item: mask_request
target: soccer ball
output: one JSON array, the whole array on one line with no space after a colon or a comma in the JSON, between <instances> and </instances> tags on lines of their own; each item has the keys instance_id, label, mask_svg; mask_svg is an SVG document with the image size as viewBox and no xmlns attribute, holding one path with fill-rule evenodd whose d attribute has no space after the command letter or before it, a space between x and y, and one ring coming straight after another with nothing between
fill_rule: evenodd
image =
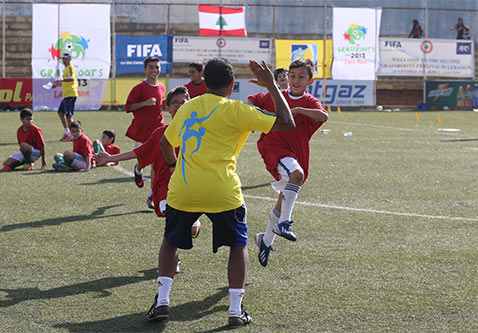
<instances>
[{"instance_id":1,"label":"soccer ball","mask_svg":"<svg viewBox=\"0 0 478 333\"><path fill-rule=\"evenodd\" d=\"M384 110L383 109L383 108L380 104L378 107L377 105L377 110L380 111Z\"/></svg>"}]
</instances>

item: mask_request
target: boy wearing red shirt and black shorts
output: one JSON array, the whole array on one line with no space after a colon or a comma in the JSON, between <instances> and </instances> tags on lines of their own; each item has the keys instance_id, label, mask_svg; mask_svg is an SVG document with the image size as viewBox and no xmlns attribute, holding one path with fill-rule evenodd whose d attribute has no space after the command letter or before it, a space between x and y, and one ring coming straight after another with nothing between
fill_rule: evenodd
<instances>
[{"instance_id":1,"label":"boy wearing red shirt and black shorts","mask_svg":"<svg viewBox=\"0 0 478 333\"><path fill-rule=\"evenodd\" d=\"M292 232L291 221L292 210L301 187L307 178L308 174L310 151L310 146L309 142L312 136L328 118L328 114L319 101L306 91L308 86L313 83L313 76L314 64L308 59L297 59L289 65L289 90L281 90L287 101L293 115L297 127L293 130L281 132L270 132L261 136L257 143L259 151L266 165L266 168L276 180L271 184L280 197L270 215L269 222L265 233L256 234L256 242L259 248L259 260L262 266L267 266L270 252L276 234L292 241L296 241L296 235ZM259 93L248 97L252 104L267 111L274 112L274 106L269 93Z\"/></svg>"},{"instance_id":2,"label":"boy wearing red shirt and black shorts","mask_svg":"<svg viewBox=\"0 0 478 333\"><path fill-rule=\"evenodd\" d=\"M144 71L146 78L132 89L128 96L125 108L127 113L132 112L134 117L125 135L135 141L135 147L145 142L156 128L164 125L162 110L162 101L165 95L165 86L157 80L160 73L160 60L153 56L149 56L144 61ZM142 175L142 170L136 165L134 169L135 179L140 179ZM153 208L152 197L152 189L147 201L148 207ZM155 171L151 170L151 178L153 181ZM142 187L143 183L137 182L138 187Z\"/></svg>"},{"instance_id":3,"label":"boy wearing red shirt and black shorts","mask_svg":"<svg viewBox=\"0 0 478 333\"><path fill-rule=\"evenodd\" d=\"M45 143L43 138L41 129L33 124L33 112L29 109L23 109L20 113L20 118L22 122L22 126L19 127L17 131L17 140L20 147L19 151L13 154L6 160L3 163L2 171L10 171L19 166L22 165L24 170L34 169L33 162L42 156L42 169L46 167L45 152Z\"/></svg>"},{"instance_id":4,"label":"boy wearing red shirt and black shorts","mask_svg":"<svg viewBox=\"0 0 478 333\"><path fill-rule=\"evenodd\" d=\"M207 93L207 90L204 78L203 79L204 64L198 61L197 62L193 62L189 64L189 68L188 73L191 81L185 84L185 86L188 90L191 99L193 98Z\"/></svg>"},{"instance_id":5,"label":"boy wearing red shirt and black shorts","mask_svg":"<svg viewBox=\"0 0 478 333\"><path fill-rule=\"evenodd\" d=\"M68 150L63 153L64 154L57 153L54 158L56 163L53 164L53 168L59 171L89 171L92 165L93 151L93 146L91 140L87 136L83 134L83 129L80 121L73 121L70 125L70 132L73 139L73 152Z\"/></svg>"}]
</instances>

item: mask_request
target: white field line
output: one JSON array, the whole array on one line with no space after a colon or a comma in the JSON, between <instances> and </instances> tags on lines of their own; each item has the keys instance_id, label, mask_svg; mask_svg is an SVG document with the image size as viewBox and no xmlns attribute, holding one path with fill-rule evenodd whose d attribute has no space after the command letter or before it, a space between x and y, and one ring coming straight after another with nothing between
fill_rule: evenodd
<instances>
[{"instance_id":1,"label":"white field line","mask_svg":"<svg viewBox=\"0 0 478 333\"><path fill-rule=\"evenodd\" d=\"M307 206L319 207L322 208L335 209L347 211L363 212L368 213L380 214L400 216L425 218L432 219L443 219L447 220L468 221L478 221L478 218L451 217L449 216L440 216L421 214L402 212L396 212L380 210L361 208L357 208L325 204L296 201L296 204ZM276 202L278 198L274 198L242 194L246 198ZM115 166L114 168L122 173L131 177L134 177L134 173L119 166Z\"/></svg>"}]
</instances>

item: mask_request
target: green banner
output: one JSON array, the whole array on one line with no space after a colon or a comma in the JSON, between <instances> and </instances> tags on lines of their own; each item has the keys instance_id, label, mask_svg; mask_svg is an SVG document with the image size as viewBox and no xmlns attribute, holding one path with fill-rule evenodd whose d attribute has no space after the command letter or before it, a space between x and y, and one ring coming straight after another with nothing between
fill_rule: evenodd
<instances>
[{"instance_id":1,"label":"green banner","mask_svg":"<svg viewBox=\"0 0 478 333\"><path fill-rule=\"evenodd\" d=\"M447 106L469 108L478 106L478 81L426 81L426 102L427 106Z\"/></svg>"}]
</instances>

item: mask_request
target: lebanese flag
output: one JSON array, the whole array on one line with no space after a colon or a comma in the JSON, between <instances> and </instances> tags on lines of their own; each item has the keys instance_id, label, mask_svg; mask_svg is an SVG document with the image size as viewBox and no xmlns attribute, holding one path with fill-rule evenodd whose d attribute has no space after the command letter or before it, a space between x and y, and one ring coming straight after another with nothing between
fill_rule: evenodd
<instances>
[{"instance_id":1,"label":"lebanese flag","mask_svg":"<svg viewBox=\"0 0 478 333\"><path fill-rule=\"evenodd\" d=\"M200 36L246 36L245 19L245 7L235 8L206 5L199 5L199 18Z\"/></svg>"}]
</instances>

